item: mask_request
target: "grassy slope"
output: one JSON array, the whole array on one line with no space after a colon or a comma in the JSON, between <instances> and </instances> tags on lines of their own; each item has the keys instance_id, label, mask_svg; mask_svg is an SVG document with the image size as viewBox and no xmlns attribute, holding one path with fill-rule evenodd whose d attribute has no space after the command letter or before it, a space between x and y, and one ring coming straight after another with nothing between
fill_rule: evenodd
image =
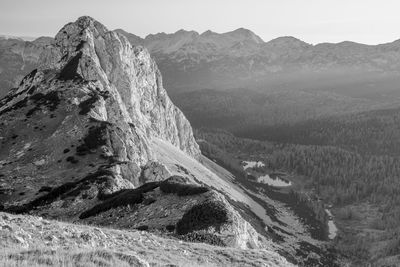
<instances>
[{"instance_id":1,"label":"grassy slope","mask_svg":"<svg viewBox=\"0 0 400 267\"><path fill-rule=\"evenodd\" d=\"M45 265L68 266L100 266L103 262L105 266L156 266L172 264L179 266L290 266L281 256L267 250L245 250L216 247L208 245L195 243L188 243L176 240L162 238L146 232L134 231L125 231L45 220L39 217L23 215L12 215L5 213L0 213L0 246L4 249L0 250L0 266L41 266Z\"/></svg>"}]
</instances>

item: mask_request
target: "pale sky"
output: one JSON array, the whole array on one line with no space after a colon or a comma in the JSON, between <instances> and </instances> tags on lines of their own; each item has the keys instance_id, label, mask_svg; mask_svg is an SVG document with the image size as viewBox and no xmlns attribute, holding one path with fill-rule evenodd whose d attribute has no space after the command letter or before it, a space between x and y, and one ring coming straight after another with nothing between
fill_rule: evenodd
<instances>
[{"instance_id":1,"label":"pale sky","mask_svg":"<svg viewBox=\"0 0 400 267\"><path fill-rule=\"evenodd\" d=\"M193 30L200 32L211 30L219 33L233 30L241 27L250 29L266 41L282 36L293 36L309 43L336 42L347 40L370 44L384 43L400 39L400 0L110 0L0 0L0 34L23 36L54 36L63 25L83 15L89 15L101 22L109 29L121 28L127 31L143 37L150 33L166 32L171 33L180 29Z\"/></svg>"}]
</instances>

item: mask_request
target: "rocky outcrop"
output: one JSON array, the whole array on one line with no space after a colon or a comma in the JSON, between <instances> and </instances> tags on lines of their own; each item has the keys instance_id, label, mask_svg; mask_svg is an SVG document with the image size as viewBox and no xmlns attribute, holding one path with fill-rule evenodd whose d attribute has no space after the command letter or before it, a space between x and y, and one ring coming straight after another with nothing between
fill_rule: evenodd
<instances>
[{"instance_id":1,"label":"rocky outcrop","mask_svg":"<svg viewBox=\"0 0 400 267\"><path fill-rule=\"evenodd\" d=\"M80 217L88 224L109 226L110 225L122 229L137 229L160 232L164 235L171 235L187 241L208 243L213 245L234 247L243 249L254 248L270 248L264 238L258 234L250 224L244 220L234 208L226 201L224 196L207 187L202 187L192 183L186 178L179 176L173 176L162 182L155 182L146 184L140 188L129 191L123 191L114 194L113 198L104 201L83 213ZM121 202L131 198L130 205ZM133 197L138 196L141 191L141 201ZM133 202L138 202L133 209L132 207Z\"/></svg>"},{"instance_id":2,"label":"rocky outcrop","mask_svg":"<svg viewBox=\"0 0 400 267\"><path fill-rule=\"evenodd\" d=\"M162 85L162 80L159 70L147 51L141 47L133 47L126 38L112 31L90 17L81 17L76 22L67 24L56 36L54 41L42 55L40 67L24 78L19 87L11 91L0 103L0 136L1 140L0 159L0 171L10 193L2 197L4 206L19 204L32 205L32 201L52 190L43 188L49 187L63 191L63 185L78 189L85 184L95 185L90 196L95 197L97 193L111 193L123 188L130 188L138 186L147 181L140 179L143 166L150 166L155 157L150 147L150 143L153 138L160 138L174 145L195 159L200 154L198 146L193 137L191 126L179 109L172 103ZM43 199L29 208L43 203ZM47 197L46 202L53 202Z\"/></svg>"}]
</instances>

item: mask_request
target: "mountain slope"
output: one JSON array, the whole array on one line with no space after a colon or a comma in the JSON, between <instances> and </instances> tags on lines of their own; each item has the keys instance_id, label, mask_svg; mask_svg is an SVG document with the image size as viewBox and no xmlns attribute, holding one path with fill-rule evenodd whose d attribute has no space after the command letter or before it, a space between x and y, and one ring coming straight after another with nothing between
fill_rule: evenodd
<instances>
[{"instance_id":1,"label":"mountain slope","mask_svg":"<svg viewBox=\"0 0 400 267\"><path fill-rule=\"evenodd\" d=\"M227 248L220 248L204 244L198 244L179 241L175 239L162 238L155 235L141 231L126 231L78 225L46 220L40 217L28 216L15 216L0 212L0 229L2 251L0 255L0 262L6 266L20 266L26 262L38 266L44 262L48 265L81 266L93 266L101 264L105 266L162 266L166 265L183 266L287 266L293 266L280 256L267 250L247 250Z\"/></svg>"},{"instance_id":2,"label":"mountain slope","mask_svg":"<svg viewBox=\"0 0 400 267\"><path fill-rule=\"evenodd\" d=\"M371 73L375 75L395 75L399 68L400 60L398 53L400 47L398 41L379 45L366 45L347 41L335 44L331 43L323 43L315 45L308 44L293 37L282 37L266 42L249 30L241 28L234 31L219 34L211 31L207 31L201 34L194 31L181 30L171 34L161 33L149 35L143 38L119 29L114 31L126 36L133 45L144 45L155 58L161 70L165 77L166 87L172 91L193 89L216 88L229 88L243 86L251 87L269 85L268 80L273 79L277 80L277 85L283 85L288 78L295 79L301 81L311 74L319 76L323 74L338 77L345 75L347 79L362 73ZM8 46L2 43L11 41L3 39L0 45L1 51L8 51ZM20 45L31 44L20 40L12 40ZM10 61L5 57L2 66L6 67ZM280 80L279 75L283 75Z\"/></svg>"},{"instance_id":3,"label":"mountain slope","mask_svg":"<svg viewBox=\"0 0 400 267\"><path fill-rule=\"evenodd\" d=\"M156 65L145 48L132 46L125 37L111 31L90 17L81 17L77 21L65 25L56 36L53 42L40 56L40 67L25 77L19 85L0 101L0 204L3 211L21 214L32 214L67 221L127 229L139 229L157 232L164 235L184 240L245 249L252 248L264 248L274 251L279 250L267 236L256 231L227 200L232 197L236 202L246 198L232 189L197 161L201 156L198 145L194 139L191 126L179 109L173 105L162 85L162 78ZM222 191L219 184L223 185L227 191ZM165 157L161 151L168 151Z\"/></svg>"}]
</instances>

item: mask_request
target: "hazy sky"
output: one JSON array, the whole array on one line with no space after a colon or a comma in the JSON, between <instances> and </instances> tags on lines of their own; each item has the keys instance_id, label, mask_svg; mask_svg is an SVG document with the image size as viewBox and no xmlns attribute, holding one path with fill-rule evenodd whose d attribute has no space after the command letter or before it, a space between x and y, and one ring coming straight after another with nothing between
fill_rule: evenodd
<instances>
[{"instance_id":1,"label":"hazy sky","mask_svg":"<svg viewBox=\"0 0 400 267\"><path fill-rule=\"evenodd\" d=\"M309 43L336 42L347 40L371 44L389 42L400 38L400 0L110 0L0 0L0 34L24 36L54 36L63 25L83 15L90 15L101 22L110 29L122 28L127 31L143 37L150 33L165 32L170 33L180 29L195 30L199 32L203 32L209 29L216 32L226 32L241 27L247 28L253 31L266 41L281 36L294 36Z\"/></svg>"}]
</instances>

